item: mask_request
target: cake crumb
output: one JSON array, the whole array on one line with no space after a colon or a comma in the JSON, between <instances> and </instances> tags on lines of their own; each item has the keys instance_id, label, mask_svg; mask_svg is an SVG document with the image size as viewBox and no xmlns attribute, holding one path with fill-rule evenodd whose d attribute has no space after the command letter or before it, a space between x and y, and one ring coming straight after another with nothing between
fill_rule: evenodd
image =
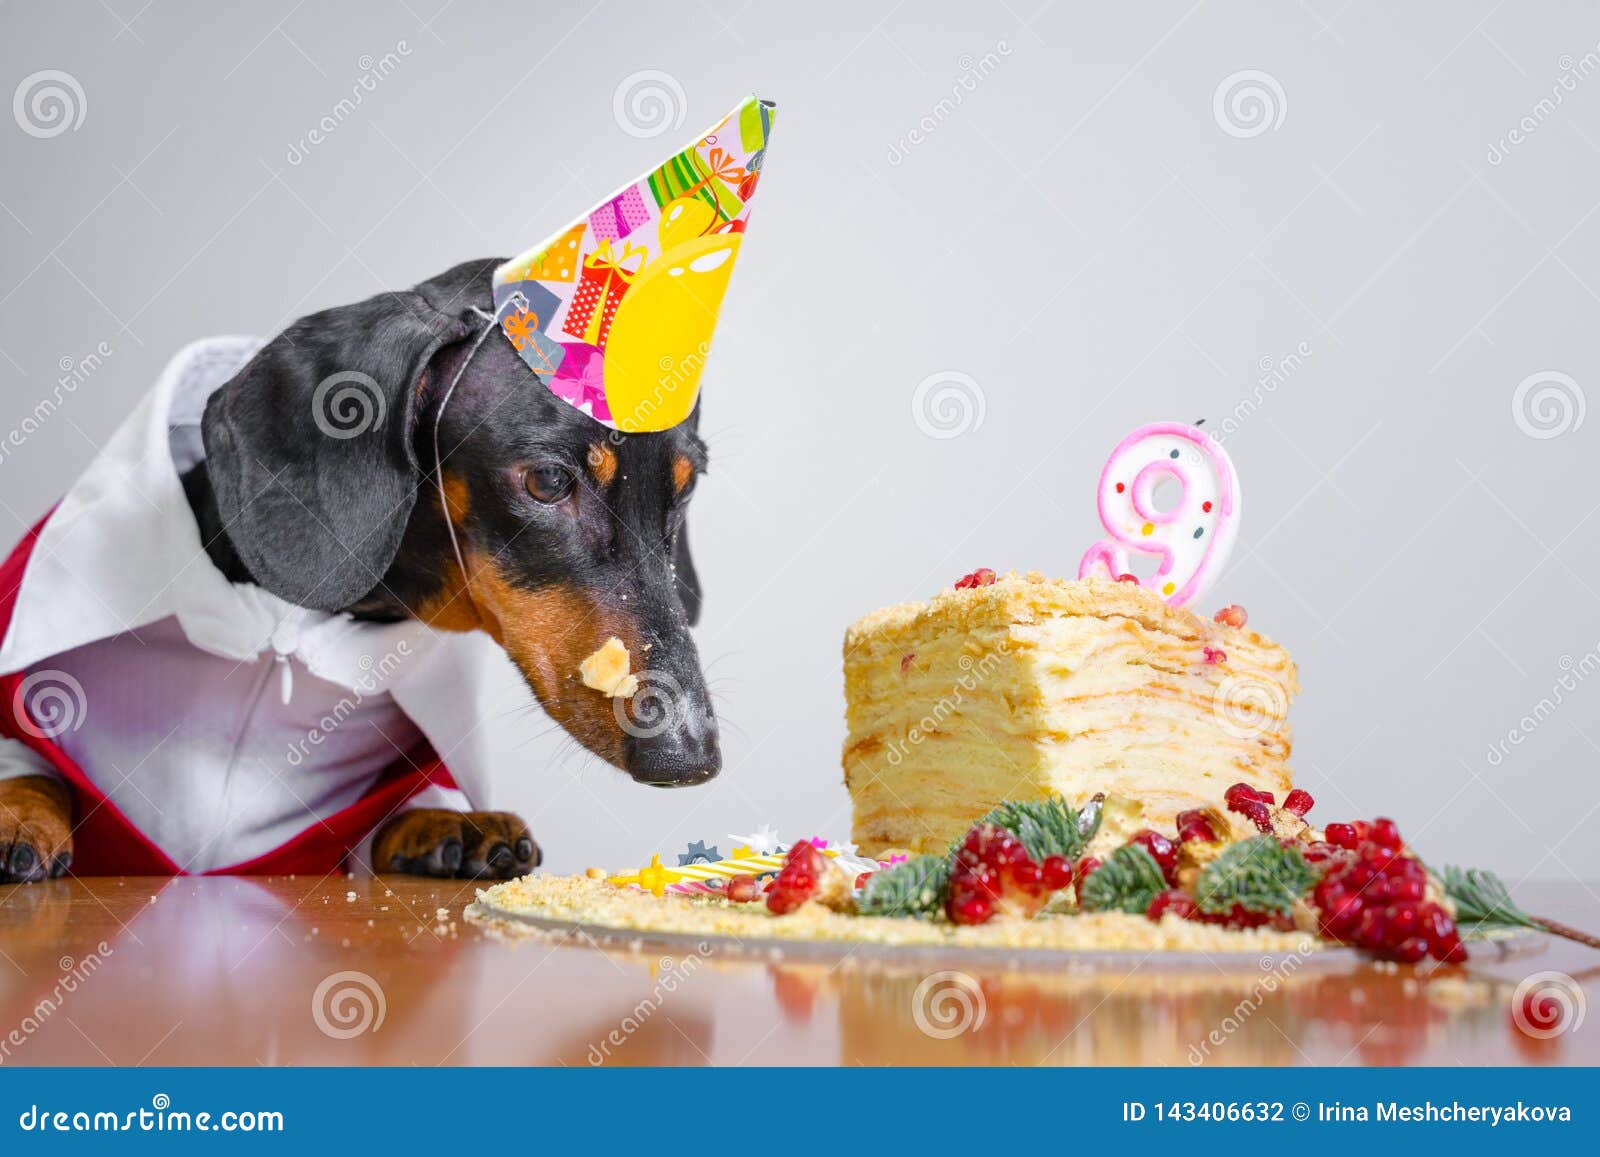
<instances>
[{"instance_id":1,"label":"cake crumb","mask_svg":"<svg viewBox=\"0 0 1600 1157\"><path fill-rule=\"evenodd\" d=\"M625 644L613 635L599 648L579 663L579 674L584 685L613 698L629 698L637 692L639 684L638 677L630 673L631 657Z\"/></svg>"},{"instance_id":2,"label":"cake crumb","mask_svg":"<svg viewBox=\"0 0 1600 1157\"><path fill-rule=\"evenodd\" d=\"M605 879L608 875L607 871L603 868L592 866L585 869L585 876L590 879L597 880Z\"/></svg>"}]
</instances>

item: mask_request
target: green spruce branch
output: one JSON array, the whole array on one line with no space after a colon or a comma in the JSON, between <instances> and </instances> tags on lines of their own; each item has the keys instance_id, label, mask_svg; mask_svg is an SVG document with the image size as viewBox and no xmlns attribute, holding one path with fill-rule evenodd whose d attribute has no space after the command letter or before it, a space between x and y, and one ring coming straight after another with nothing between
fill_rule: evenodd
<instances>
[{"instance_id":1,"label":"green spruce branch","mask_svg":"<svg viewBox=\"0 0 1600 1157\"><path fill-rule=\"evenodd\" d=\"M1307 895L1320 877L1296 847L1282 845L1275 836L1263 835L1230 845L1200 873L1195 889L1197 904L1201 911L1210 914L1229 913L1237 905L1250 912L1289 915L1293 904Z\"/></svg>"}]
</instances>

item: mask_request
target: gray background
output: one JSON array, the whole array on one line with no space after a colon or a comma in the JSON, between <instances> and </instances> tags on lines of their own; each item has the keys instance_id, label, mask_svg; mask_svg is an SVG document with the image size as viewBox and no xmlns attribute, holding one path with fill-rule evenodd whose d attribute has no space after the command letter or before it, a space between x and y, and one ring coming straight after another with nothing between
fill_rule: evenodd
<instances>
[{"instance_id":1,"label":"gray background","mask_svg":"<svg viewBox=\"0 0 1600 1157\"><path fill-rule=\"evenodd\" d=\"M1209 607L1235 600L1301 664L1295 767L1326 819L1389 812L1432 858L1494 865L1512 876L1600 878L1596 841L1600 612L1594 458L1600 418L1581 421L1600 363L1593 335L1600 308L1600 13L1591 5L1262 3L1081 6L711 2L668 5L200 4L111 0L0 9L3 93L43 68L68 71L83 90L83 123L43 140L0 120L0 432L19 429L61 372L105 342L111 356L0 461L0 532L13 539L66 488L178 345L203 334L272 331L297 314L414 282L462 259L522 250L755 91L781 103L769 166L704 388L714 468L695 503L694 537L709 602L700 637L724 721L726 771L711 787L673 794L644 790L565 748L527 715L493 718L507 778L558 868L622 862L771 822L793 834L846 831L839 648L845 624L875 606L927 595L976 565L1069 573L1099 530L1091 494L1105 453L1133 425L1161 417L1225 422L1248 502L1239 549ZM1268 125L1218 119L1214 94L1243 70L1268 72L1282 91ZM613 106L618 89L647 69L669 73L667 131L651 140ZM969 376L951 438L913 405L919 382L938 373ZM296 164L289 153L387 53L398 63ZM1544 410L1531 404L1555 372L1571 379ZM1299 364L1266 389L1262 372L1300 350Z\"/></svg>"}]
</instances>

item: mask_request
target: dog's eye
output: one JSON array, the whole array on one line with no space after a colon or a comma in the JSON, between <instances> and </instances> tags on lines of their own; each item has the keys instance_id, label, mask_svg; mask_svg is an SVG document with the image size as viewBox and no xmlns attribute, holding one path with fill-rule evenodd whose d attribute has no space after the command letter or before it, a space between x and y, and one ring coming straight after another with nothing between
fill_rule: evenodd
<instances>
[{"instance_id":1,"label":"dog's eye","mask_svg":"<svg viewBox=\"0 0 1600 1157\"><path fill-rule=\"evenodd\" d=\"M530 495L537 501L547 504L558 503L570 494L576 479L571 471L560 465L540 464L531 467L526 471L524 485Z\"/></svg>"}]
</instances>

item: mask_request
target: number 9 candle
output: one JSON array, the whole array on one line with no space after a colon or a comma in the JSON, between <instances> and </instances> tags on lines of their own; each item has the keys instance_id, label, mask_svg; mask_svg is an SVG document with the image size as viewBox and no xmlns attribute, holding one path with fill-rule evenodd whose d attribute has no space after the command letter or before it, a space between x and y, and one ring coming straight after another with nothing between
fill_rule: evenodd
<instances>
[{"instance_id":1,"label":"number 9 candle","mask_svg":"<svg viewBox=\"0 0 1600 1157\"><path fill-rule=\"evenodd\" d=\"M1241 512L1241 494L1232 462L1220 444L1204 430L1180 423L1166 422L1142 426L1125 437L1113 451L1102 472L1098 489L1098 514L1110 537L1091 545L1080 563L1079 578L1130 578L1129 551L1159 557L1156 573L1141 583L1175 607L1187 606L1208 591L1230 555ZM1166 510L1156 508L1156 486L1170 477L1182 488L1177 501Z\"/></svg>"}]
</instances>

